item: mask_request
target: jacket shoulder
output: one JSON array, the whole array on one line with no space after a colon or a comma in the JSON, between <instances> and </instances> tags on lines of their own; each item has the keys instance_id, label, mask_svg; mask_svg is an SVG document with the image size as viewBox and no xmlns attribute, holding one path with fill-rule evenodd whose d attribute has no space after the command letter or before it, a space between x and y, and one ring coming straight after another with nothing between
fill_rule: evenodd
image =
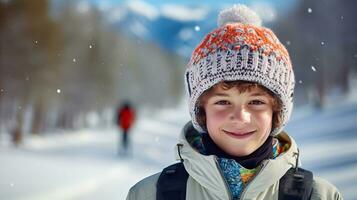
<instances>
[{"instance_id":1,"label":"jacket shoulder","mask_svg":"<svg viewBox=\"0 0 357 200\"><path fill-rule=\"evenodd\" d=\"M313 189L312 193L311 200L342 200L343 198L341 194L336 187L326 180L323 179L318 177L314 177L313 184Z\"/></svg>"},{"instance_id":2,"label":"jacket shoulder","mask_svg":"<svg viewBox=\"0 0 357 200\"><path fill-rule=\"evenodd\" d=\"M143 179L137 183L130 189L128 194L126 200L156 200L156 184L161 173L162 172L159 172Z\"/></svg>"}]
</instances>

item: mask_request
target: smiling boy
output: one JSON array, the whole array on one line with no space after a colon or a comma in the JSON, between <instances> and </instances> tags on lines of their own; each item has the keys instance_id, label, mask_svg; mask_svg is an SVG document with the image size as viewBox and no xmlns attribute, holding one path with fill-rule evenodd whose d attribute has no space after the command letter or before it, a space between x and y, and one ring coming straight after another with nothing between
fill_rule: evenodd
<instances>
[{"instance_id":1,"label":"smiling boy","mask_svg":"<svg viewBox=\"0 0 357 200\"><path fill-rule=\"evenodd\" d=\"M201 108L205 114L199 117L205 118L201 124L206 124L206 130L213 141L223 150L230 155L239 156L245 156L251 154L263 144L267 139L271 131L274 111L276 116L279 110L278 105L278 100L264 88L255 84L239 82L225 82L215 86L200 98L203 105ZM232 86L228 89L227 87Z\"/></svg>"},{"instance_id":2,"label":"smiling boy","mask_svg":"<svg viewBox=\"0 0 357 200\"><path fill-rule=\"evenodd\" d=\"M323 179L314 176L308 171L298 168L298 159L299 151L295 142L283 129L290 117L293 106L294 86L295 82L293 69L288 52L271 30L262 26L259 16L247 7L243 5L236 5L221 12L218 19L218 28L207 34L203 40L193 52L185 74L189 99L189 108L192 121L186 124L180 136L176 151L177 157L182 162L164 169L162 173L158 173L144 179L130 189L127 200L203 200L259 200L306 199L317 200L342 199L341 195L335 187Z\"/></svg>"}]
</instances>

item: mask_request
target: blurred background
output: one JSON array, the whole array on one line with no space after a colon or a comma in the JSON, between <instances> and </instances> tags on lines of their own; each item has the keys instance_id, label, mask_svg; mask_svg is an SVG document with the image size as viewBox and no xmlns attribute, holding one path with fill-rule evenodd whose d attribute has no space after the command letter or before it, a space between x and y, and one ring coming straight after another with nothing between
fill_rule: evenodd
<instances>
[{"instance_id":1,"label":"blurred background","mask_svg":"<svg viewBox=\"0 0 357 200\"><path fill-rule=\"evenodd\" d=\"M292 60L296 78L295 107L291 122L286 129L294 136L301 148L304 168L309 168L339 187L346 199L357 199L357 106L357 12L357 2L352 0L332 0L318 1L308 0L202 1L126 0L0 0L0 199L124 199L129 188L137 181L175 161L173 149L182 126L189 120L183 74L191 52L206 34L216 27L218 11L235 3L244 3L251 7L261 16L264 25L271 28L288 50ZM117 126L118 107L123 102L130 102L136 113L135 122L130 134L130 155L119 154L121 130Z\"/></svg>"}]
</instances>

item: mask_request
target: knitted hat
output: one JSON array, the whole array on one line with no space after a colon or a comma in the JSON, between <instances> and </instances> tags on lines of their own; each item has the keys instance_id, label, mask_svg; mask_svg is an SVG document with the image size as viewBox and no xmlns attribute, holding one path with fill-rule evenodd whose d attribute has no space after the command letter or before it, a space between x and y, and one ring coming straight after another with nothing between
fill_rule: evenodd
<instances>
[{"instance_id":1,"label":"knitted hat","mask_svg":"<svg viewBox=\"0 0 357 200\"><path fill-rule=\"evenodd\" d=\"M258 83L273 92L282 101L282 108L280 114L282 121L280 127L275 127L272 131L271 135L276 135L281 131L289 119L293 106L293 96L295 81L292 66L288 52L284 46L270 29L261 26L261 21L258 15L247 7L243 5L235 5L231 8L221 11L218 17L218 28L207 34L203 40L193 52L186 72L186 80L189 97L189 108L193 126L200 132L205 132L204 128L197 122L197 113L198 115L197 101L202 93L218 83L224 81L233 81L240 80Z\"/></svg>"}]
</instances>

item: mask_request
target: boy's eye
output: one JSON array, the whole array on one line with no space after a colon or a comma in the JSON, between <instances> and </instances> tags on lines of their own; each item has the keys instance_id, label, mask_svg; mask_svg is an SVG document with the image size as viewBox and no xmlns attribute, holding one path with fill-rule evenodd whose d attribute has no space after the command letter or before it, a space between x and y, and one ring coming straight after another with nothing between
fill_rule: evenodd
<instances>
[{"instance_id":1,"label":"boy's eye","mask_svg":"<svg viewBox=\"0 0 357 200\"><path fill-rule=\"evenodd\" d=\"M265 104L265 102L258 100L253 100L249 102L249 104L256 105L261 105Z\"/></svg>"},{"instance_id":2,"label":"boy's eye","mask_svg":"<svg viewBox=\"0 0 357 200\"><path fill-rule=\"evenodd\" d=\"M229 105L230 103L230 102L225 100L222 100L218 101L214 104L219 105Z\"/></svg>"}]
</instances>

